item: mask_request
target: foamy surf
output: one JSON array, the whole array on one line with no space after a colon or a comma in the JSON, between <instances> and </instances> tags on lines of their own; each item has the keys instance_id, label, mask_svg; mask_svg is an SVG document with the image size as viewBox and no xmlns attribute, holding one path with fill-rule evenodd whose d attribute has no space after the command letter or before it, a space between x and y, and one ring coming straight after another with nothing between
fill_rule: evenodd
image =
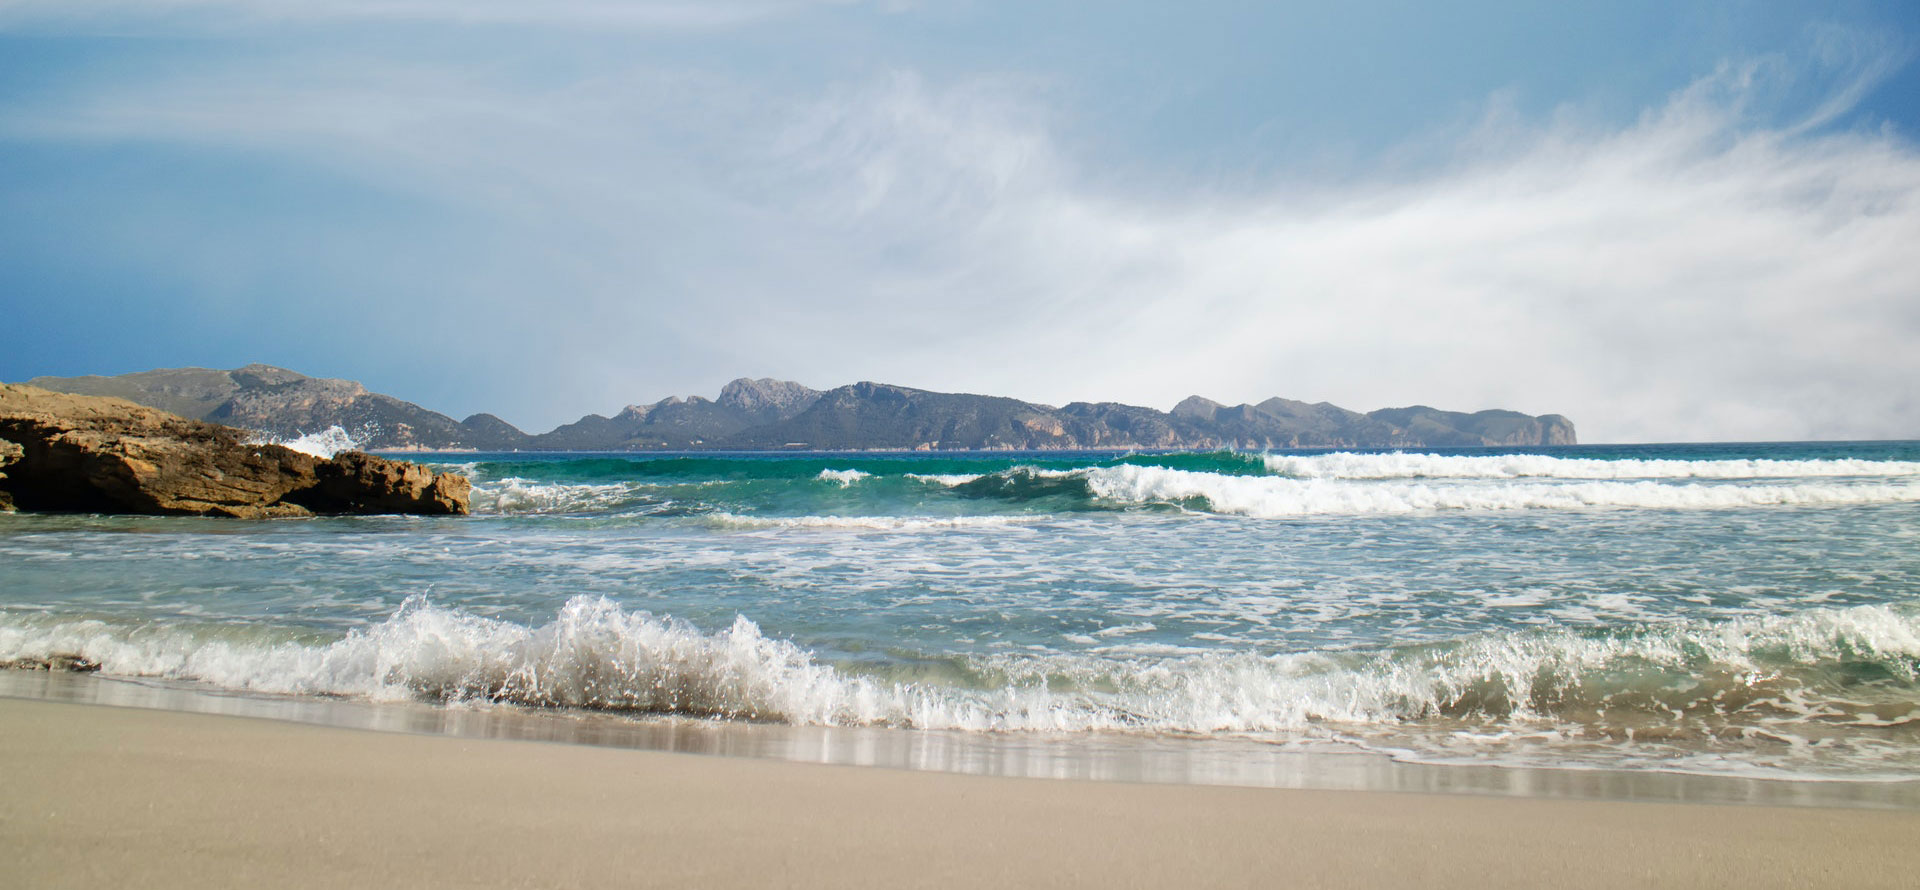
<instances>
[{"instance_id":1,"label":"foamy surf","mask_svg":"<svg viewBox=\"0 0 1920 890\"><path fill-rule=\"evenodd\" d=\"M773 458L742 461L689 457L469 463L476 512L514 514L624 512L635 502L672 501L674 515L802 519L792 527L818 526L807 517L890 517L913 521L929 516L1061 513L1171 507L1190 512L1258 519L1479 511L1629 509L1678 510L1882 504L1920 501L1920 462L1847 458L1807 460L1751 459L1678 460L1573 458L1533 454L1496 455L1380 454L1262 455L1255 454L1149 455L1032 464L996 457L949 458L920 462L899 458L828 462L818 458ZM971 463L982 472L922 472L964 468Z\"/></svg>"},{"instance_id":2,"label":"foamy surf","mask_svg":"<svg viewBox=\"0 0 1920 890\"><path fill-rule=\"evenodd\" d=\"M562 514L604 511L629 503L642 491L641 487L631 483L590 484L546 483L510 477L475 483L470 496L470 505L473 512L481 514Z\"/></svg>"},{"instance_id":3,"label":"foamy surf","mask_svg":"<svg viewBox=\"0 0 1920 890\"><path fill-rule=\"evenodd\" d=\"M823 469L815 478L820 480L834 483L843 488L848 487L863 479L869 478L872 474L856 469Z\"/></svg>"},{"instance_id":4,"label":"foamy surf","mask_svg":"<svg viewBox=\"0 0 1920 890\"><path fill-rule=\"evenodd\" d=\"M1542 454L1310 455L1277 473L1262 454L455 455L447 461L474 477L476 515L436 523L214 523L162 518L9 515L0 525L0 657L80 656L115 672L245 692L664 714L680 718L985 732L1101 732L1100 746L1163 745L1219 736L1357 746L1435 762L1649 769L1851 779L1920 775L1920 698L1913 651L1920 479L1894 461L1920 462L1920 442L1777 446L1639 446ZM432 593L400 609L399 589Z\"/></svg>"},{"instance_id":5,"label":"foamy surf","mask_svg":"<svg viewBox=\"0 0 1920 890\"><path fill-rule=\"evenodd\" d=\"M1337 453L1322 455L1265 455L1264 468L1276 475L1305 479L1502 479L1525 478L1586 479L1749 479L1809 477L1895 477L1920 476L1920 462L1852 459L1790 460L1766 459L1711 460L1643 459L1588 459L1529 454L1462 456L1422 453Z\"/></svg>"},{"instance_id":6,"label":"foamy surf","mask_svg":"<svg viewBox=\"0 0 1920 890\"><path fill-rule=\"evenodd\" d=\"M926 531L999 528L1036 522L1045 517L1000 515L937 517L862 516L758 516L727 513L707 513L697 517L701 522L719 528L751 530L796 529L887 531Z\"/></svg>"},{"instance_id":7,"label":"foamy surf","mask_svg":"<svg viewBox=\"0 0 1920 890\"><path fill-rule=\"evenodd\" d=\"M904 473L904 478L942 487L951 488L973 482L981 478L985 474L934 474Z\"/></svg>"},{"instance_id":8,"label":"foamy surf","mask_svg":"<svg viewBox=\"0 0 1920 890\"><path fill-rule=\"evenodd\" d=\"M1673 510L1785 506L1824 506L1920 502L1920 483L1857 484L1676 484L1650 481L1525 483L1499 482L1488 485L1458 485L1389 481L1356 482L1347 480L1225 475L1132 465L1079 470L1094 496L1119 504L1190 504L1211 512L1269 519L1325 515L1403 514L1448 511L1575 510L1595 508L1633 508Z\"/></svg>"},{"instance_id":9,"label":"foamy surf","mask_svg":"<svg viewBox=\"0 0 1920 890\"><path fill-rule=\"evenodd\" d=\"M575 597L548 623L528 627L410 600L390 618L328 642L220 626L129 624L0 613L0 662L78 654L110 674L192 681L240 691L558 707L802 724L887 726L981 732L1299 733L1415 747L1422 757L1459 757L1464 732L1486 738L1518 733L1573 760L1601 764L1627 754L1633 737L1662 738L1691 752L1690 769L1717 762L1726 770L1844 770L1858 779L1920 766L1910 742L1920 733L1920 617L1880 606L1816 610L1788 617L1686 624L1607 634L1542 631L1486 635L1448 644L1362 652L1220 653L1158 658L1011 654L958 659L954 683L905 681L833 667L794 643L768 636L745 616L711 633L669 616L627 610L604 598Z\"/></svg>"}]
</instances>

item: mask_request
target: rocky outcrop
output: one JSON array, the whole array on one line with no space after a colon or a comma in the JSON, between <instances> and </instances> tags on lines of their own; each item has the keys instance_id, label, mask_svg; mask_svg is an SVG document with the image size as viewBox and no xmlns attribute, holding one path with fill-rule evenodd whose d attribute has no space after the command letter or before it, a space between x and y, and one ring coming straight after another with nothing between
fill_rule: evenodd
<instances>
[{"instance_id":1,"label":"rocky outcrop","mask_svg":"<svg viewBox=\"0 0 1920 890\"><path fill-rule=\"evenodd\" d=\"M319 513L366 514L411 513L440 514L462 514L467 512L470 483L464 477L452 474L437 474L421 465L381 458L358 452L345 452L315 466L316 485L289 494L288 500Z\"/></svg>"},{"instance_id":2,"label":"rocky outcrop","mask_svg":"<svg viewBox=\"0 0 1920 890\"><path fill-rule=\"evenodd\" d=\"M0 385L0 439L19 447L20 454L0 481L0 488L20 510L225 516L244 518L289 517L342 513L466 514L469 483L461 476L434 473L418 466L352 452L326 460L278 446L250 443L246 431L183 417L117 398L64 394L24 385Z\"/></svg>"},{"instance_id":3,"label":"rocky outcrop","mask_svg":"<svg viewBox=\"0 0 1920 890\"><path fill-rule=\"evenodd\" d=\"M15 508L10 495L5 489L6 470L7 466L16 462L23 455L23 451L19 445L5 440L0 440L0 512L13 512Z\"/></svg>"}]
</instances>

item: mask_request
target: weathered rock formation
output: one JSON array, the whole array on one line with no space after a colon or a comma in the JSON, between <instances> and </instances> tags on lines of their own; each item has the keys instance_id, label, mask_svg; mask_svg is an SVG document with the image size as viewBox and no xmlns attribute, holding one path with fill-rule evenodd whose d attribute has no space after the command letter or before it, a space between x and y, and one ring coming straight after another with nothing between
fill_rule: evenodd
<instances>
[{"instance_id":1,"label":"weathered rock formation","mask_svg":"<svg viewBox=\"0 0 1920 890\"><path fill-rule=\"evenodd\" d=\"M435 473L415 465L351 452L326 460L278 446L248 443L246 431L182 417L121 399L58 393L30 386L0 384L0 440L18 447L19 454L0 479L0 490L20 510L194 515L252 518L357 513L466 514L470 484L463 476Z\"/></svg>"},{"instance_id":2,"label":"weathered rock formation","mask_svg":"<svg viewBox=\"0 0 1920 890\"><path fill-rule=\"evenodd\" d=\"M0 440L0 512L14 512L14 507L10 494L5 490L6 468L9 464L15 463L23 454L21 447L9 441Z\"/></svg>"},{"instance_id":3,"label":"weathered rock formation","mask_svg":"<svg viewBox=\"0 0 1920 890\"><path fill-rule=\"evenodd\" d=\"M463 514L467 512L470 484L465 477L447 473L438 474L418 464L381 458L358 452L345 452L316 465L314 472L317 482L313 487L292 493L291 500L317 512L364 514L414 513L439 514Z\"/></svg>"}]
</instances>

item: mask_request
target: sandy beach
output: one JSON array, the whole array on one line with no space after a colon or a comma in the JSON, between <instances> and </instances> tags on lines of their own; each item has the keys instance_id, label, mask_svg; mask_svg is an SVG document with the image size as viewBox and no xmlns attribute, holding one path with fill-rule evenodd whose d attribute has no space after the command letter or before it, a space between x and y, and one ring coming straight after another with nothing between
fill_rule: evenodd
<instances>
[{"instance_id":1,"label":"sandy beach","mask_svg":"<svg viewBox=\"0 0 1920 890\"><path fill-rule=\"evenodd\" d=\"M727 886L842 887L1056 886L1559 887L1908 887L1920 865L1920 812L1545 800L1378 792L1324 792L995 778L546 744L357 731L245 718L0 699L0 742L10 754L0 776L0 885L24 887L430 887Z\"/></svg>"}]
</instances>

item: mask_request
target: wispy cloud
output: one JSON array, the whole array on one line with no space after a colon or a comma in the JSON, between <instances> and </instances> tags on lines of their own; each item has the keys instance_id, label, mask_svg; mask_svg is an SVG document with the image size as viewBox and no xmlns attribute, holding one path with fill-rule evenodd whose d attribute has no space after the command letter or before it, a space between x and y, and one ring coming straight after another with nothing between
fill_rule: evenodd
<instances>
[{"instance_id":1,"label":"wispy cloud","mask_svg":"<svg viewBox=\"0 0 1920 890\"><path fill-rule=\"evenodd\" d=\"M1810 133L1801 119L1767 126L1747 103L1776 71L1732 64L1621 129L1506 123L1483 147L1412 181L1252 186L1154 203L1086 185L1021 112L981 111L965 98L897 78L842 112L859 119L819 149L842 166L840 202L827 193L807 206L857 210L875 230L814 213L813 225L840 225L857 242L904 228L940 274L927 292L905 287L922 305L951 305L954 325L997 328L979 359L935 345L888 367L901 376L931 364L953 380L1061 399L1123 393L1164 404L1192 389L1238 400L1278 393L1365 406L1427 401L1462 407L1507 406L1569 412L1597 439L1912 435L1920 429L1920 355L1902 345L1920 334L1920 259L1904 246L1920 240L1920 154L1909 141L1885 133ZM871 173L896 169L902 156L916 158L908 188L875 191ZM924 219L940 220L938 233L915 232Z\"/></svg>"},{"instance_id":2,"label":"wispy cloud","mask_svg":"<svg viewBox=\"0 0 1920 890\"><path fill-rule=\"evenodd\" d=\"M1193 391L1228 401L1283 395L1367 408L1412 403L1567 412L1591 441L1920 435L1920 190L1920 148L1894 132L1833 131L1826 125L1892 62L1856 58L1800 114L1756 113L1797 70L1779 59L1731 63L1622 126L1492 115L1419 174L1328 182L1128 183L1084 166L1055 136L1059 109L1045 82L1010 76L938 79L904 70L820 91L744 86L725 77L641 67L543 88L419 67L283 67L76 91L0 113L0 132L14 139L143 140L264 150L463 208L527 234L526 278L552 276L551 315L511 331L527 364L578 376L569 403L501 407L540 423L715 383L734 373L779 374L821 385L866 378L1043 399L1116 398L1164 406ZM498 326L475 325L459 338L465 349L509 349ZM598 330L646 331L653 349L579 334L582 319ZM524 293L469 294L505 306ZM528 325L547 345L527 350Z\"/></svg>"}]
</instances>

